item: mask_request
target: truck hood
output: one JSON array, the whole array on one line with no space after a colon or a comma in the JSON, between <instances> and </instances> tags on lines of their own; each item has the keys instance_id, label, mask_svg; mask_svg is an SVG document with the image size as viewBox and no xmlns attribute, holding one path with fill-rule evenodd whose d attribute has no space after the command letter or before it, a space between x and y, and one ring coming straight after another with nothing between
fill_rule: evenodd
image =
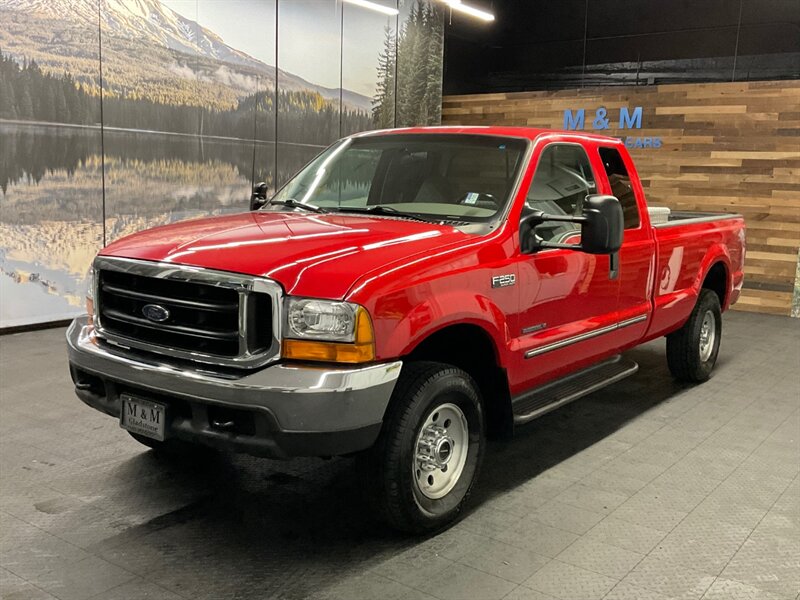
<instances>
[{"instance_id":1,"label":"truck hood","mask_svg":"<svg viewBox=\"0 0 800 600\"><path fill-rule=\"evenodd\" d=\"M455 227L394 218L339 214L311 214L268 212L250 212L239 214L181 222L144 231L118 240L106 247L100 255L173 263L268 277L281 283L287 294L336 299L343 298L351 287L361 278L395 263L465 240L469 236Z\"/></svg>"}]
</instances>

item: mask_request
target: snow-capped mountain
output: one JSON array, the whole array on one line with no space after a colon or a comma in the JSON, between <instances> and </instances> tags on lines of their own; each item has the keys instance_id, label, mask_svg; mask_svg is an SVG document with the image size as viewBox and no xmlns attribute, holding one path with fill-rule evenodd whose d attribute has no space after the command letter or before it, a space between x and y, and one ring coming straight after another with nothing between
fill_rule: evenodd
<instances>
[{"instance_id":1,"label":"snow-capped mountain","mask_svg":"<svg viewBox=\"0 0 800 600\"><path fill-rule=\"evenodd\" d=\"M52 18L68 20L81 20L94 23L101 19L104 35L130 39L157 44L180 52L252 67L265 66L260 61L226 44L218 35L194 21L179 14L157 0L100 0L100 8L98 12L98 0L0 0L0 6L39 14Z\"/></svg>"},{"instance_id":2,"label":"snow-capped mountain","mask_svg":"<svg viewBox=\"0 0 800 600\"><path fill-rule=\"evenodd\" d=\"M96 28L100 18L104 40L127 40L134 44L154 48L160 48L203 59L207 62L221 62L234 69L238 68L250 75L254 70L267 81L274 78L275 68L229 45L216 33L167 7L158 0L0 0L0 11L10 10L34 19L41 19L49 23L77 24ZM316 85L281 69L279 77L282 89L315 91L328 100L339 100L339 90ZM346 105L368 111L371 107L371 100L367 97L345 89L342 96ZM136 62L139 57L131 56L131 60ZM173 71L180 68L170 65Z\"/></svg>"}]
</instances>

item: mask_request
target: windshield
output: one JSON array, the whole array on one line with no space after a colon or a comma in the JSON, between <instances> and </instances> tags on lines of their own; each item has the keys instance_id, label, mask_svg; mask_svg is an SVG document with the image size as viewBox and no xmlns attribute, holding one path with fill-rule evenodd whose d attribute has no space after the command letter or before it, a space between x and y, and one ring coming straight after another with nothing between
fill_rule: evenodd
<instances>
[{"instance_id":1,"label":"windshield","mask_svg":"<svg viewBox=\"0 0 800 600\"><path fill-rule=\"evenodd\" d=\"M399 213L431 220L453 220L473 222L489 221L502 212L508 202L526 146L525 140L492 136L457 134L392 134L346 139L336 143L311 162L275 195L272 201L276 204L299 202L338 212L369 212L389 214Z\"/></svg>"}]
</instances>

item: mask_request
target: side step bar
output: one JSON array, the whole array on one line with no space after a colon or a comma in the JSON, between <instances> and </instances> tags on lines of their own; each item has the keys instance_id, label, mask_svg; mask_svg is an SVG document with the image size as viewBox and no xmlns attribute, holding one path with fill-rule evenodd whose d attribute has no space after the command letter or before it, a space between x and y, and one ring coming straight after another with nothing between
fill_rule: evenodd
<instances>
[{"instance_id":1,"label":"side step bar","mask_svg":"<svg viewBox=\"0 0 800 600\"><path fill-rule=\"evenodd\" d=\"M631 360L618 355L607 360L547 384L512 400L512 407L515 424L523 424L548 412L636 373L638 369L638 364Z\"/></svg>"}]
</instances>

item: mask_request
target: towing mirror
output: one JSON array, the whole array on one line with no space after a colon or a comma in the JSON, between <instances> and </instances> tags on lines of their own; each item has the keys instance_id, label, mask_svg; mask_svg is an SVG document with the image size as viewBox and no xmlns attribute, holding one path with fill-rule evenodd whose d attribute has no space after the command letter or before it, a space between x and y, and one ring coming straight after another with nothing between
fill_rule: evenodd
<instances>
[{"instance_id":1,"label":"towing mirror","mask_svg":"<svg viewBox=\"0 0 800 600\"><path fill-rule=\"evenodd\" d=\"M251 211L260 209L268 203L267 192L268 194L268 184L265 182L260 182L254 186L250 201L250 209Z\"/></svg>"},{"instance_id":2,"label":"towing mirror","mask_svg":"<svg viewBox=\"0 0 800 600\"><path fill-rule=\"evenodd\" d=\"M620 249L623 240L624 220L622 208L617 198L609 195L590 195L585 198L581 214L577 216L569 215L550 215L536 210L522 217L520 224L520 235L523 253L533 253L540 249L559 248L579 250L591 254L614 254ZM555 243L542 240L535 232L536 226L549 221L577 223L581 225L581 242L577 245Z\"/></svg>"},{"instance_id":3,"label":"towing mirror","mask_svg":"<svg viewBox=\"0 0 800 600\"><path fill-rule=\"evenodd\" d=\"M619 201L616 197L608 195L590 195L584 200L583 216L586 220L582 223L581 234L581 251L592 254L611 254L617 252L621 248L623 240L624 222L623 210Z\"/></svg>"}]
</instances>

